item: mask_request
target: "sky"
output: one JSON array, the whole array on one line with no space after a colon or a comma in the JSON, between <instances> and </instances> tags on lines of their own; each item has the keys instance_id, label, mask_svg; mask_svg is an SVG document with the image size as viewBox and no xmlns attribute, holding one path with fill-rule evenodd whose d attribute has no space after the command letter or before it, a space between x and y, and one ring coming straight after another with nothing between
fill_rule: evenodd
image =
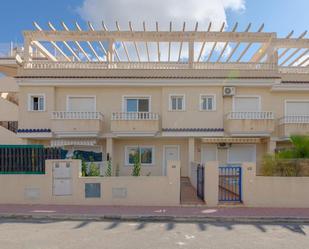
<instances>
[{"instance_id":1,"label":"sky","mask_svg":"<svg viewBox=\"0 0 309 249\"><path fill-rule=\"evenodd\" d=\"M175 24L175 28L181 28L182 21L188 21L188 27L192 29L196 20L199 21L199 29L206 30L209 20L214 22L213 28L218 29L223 21L226 21L228 29L231 29L235 22L239 22L238 31L244 30L248 23L252 21L252 30L256 30L263 22L265 25L265 31L277 32L279 36L286 36L291 30L295 30L295 37L309 28L309 17L308 13L309 5L309 0L195 0L79 0L1 0L0 28L0 43L15 42L23 42L22 31L34 29L31 22L36 21L45 29L48 21L52 21L56 27L60 28L60 21L64 21L69 27L73 27L74 22L77 20L82 27L86 27L86 21L92 21L96 27L100 28L101 20L105 21L107 25L111 29L115 28L114 22L118 20L123 29L127 28L127 21L132 20L135 29L140 29L142 20L146 20L150 28L154 28L155 21L158 21L162 29L167 28L171 19Z\"/></svg>"}]
</instances>

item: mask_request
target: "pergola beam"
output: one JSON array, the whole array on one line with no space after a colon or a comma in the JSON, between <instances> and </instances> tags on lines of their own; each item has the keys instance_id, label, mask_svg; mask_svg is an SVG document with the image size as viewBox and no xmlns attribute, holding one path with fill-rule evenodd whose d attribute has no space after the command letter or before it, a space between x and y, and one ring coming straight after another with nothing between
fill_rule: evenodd
<instances>
[{"instance_id":1,"label":"pergola beam","mask_svg":"<svg viewBox=\"0 0 309 249\"><path fill-rule=\"evenodd\" d=\"M235 46L232 51L229 55L226 61L227 62L229 62L236 51L241 43L239 41ZM248 32L250 30L251 24L250 22L249 24L244 32Z\"/></svg>"},{"instance_id":2,"label":"pergola beam","mask_svg":"<svg viewBox=\"0 0 309 249\"><path fill-rule=\"evenodd\" d=\"M78 48L83 54L88 61L91 61L90 57L88 55L85 51L81 46L78 41L74 40L73 42L75 43ZM66 31L70 31L69 29L64 22L61 22L61 23L63 27Z\"/></svg>"},{"instance_id":3,"label":"pergola beam","mask_svg":"<svg viewBox=\"0 0 309 249\"><path fill-rule=\"evenodd\" d=\"M139 63L141 61L140 56L140 54L136 43L134 40L133 44L134 42L134 45L138 59ZM129 21L129 27L132 32L133 32L133 27L131 21Z\"/></svg>"},{"instance_id":4,"label":"pergola beam","mask_svg":"<svg viewBox=\"0 0 309 249\"><path fill-rule=\"evenodd\" d=\"M215 41L213 45L210 53L208 57L207 62L209 62L213 53L218 42L219 41ZM220 33L225 34L221 31L223 31L225 24L225 23L224 21L220 29Z\"/></svg>"},{"instance_id":5,"label":"pergola beam","mask_svg":"<svg viewBox=\"0 0 309 249\"><path fill-rule=\"evenodd\" d=\"M71 61L71 60L63 51L54 41L50 41L50 42L57 51L61 53L61 54L67 61ZM38 29L36 30L42 31L41 27L37 24L39 23L33 22L34 26Z\"/></svg>"},{"instance_id":6,"label":"pergola beam","mask_svg":"<svg viewBox=\"0 0 309 249\"><path fill-rule=\"evenodd\" d=\"M98 61L102 61L101 59L95 50L92 45L89 41L86 41L86 42L88 45L90 49L97 59ZM82 31L82 30L78 23L76 21L75 24L76 28L80 31Z\"/></svg>"},{"instance_id":7,"label":"pergola beam","mask_svg":"<svg viewBox=\"0 0 309 249\"><path fill-rule=\"evenodd\" d=\"M130 62L131 61L129 56L127 48L124 42L125 41L121 41L122 46L124 50L128 61ZM118 21L116 21L116 27L119 32L120 32L120 27Z\"/></svg>"},{"instance_id":8,"label":"pergola beam","mask_svg":"<svg viewBox=\"0 0 309 249\"><path fill-rule=\"evenodd\" d=\"M80 62L81 60L79 57L67 42L68 41L61 41L67 48L77 60L78 61ZM58 32L52 24L51 22L48 22L48 25L52 31L57 32Z\"/></svg>"},{"instance_id":9,"label":"pergola beam","mask_svg":"<svg viewBox=\"0 0 309 249\"><path fill-rule=\"evenodd\" d=\"M205 45L206 45L206 41L205 40L202 44L202 46L198 57L197 62L199 62L203 53ZM208 28L207 32L210 32L211 27L212 23L211 21L208 26Z\"/></svg>"},{"instance_id":10,"label":"pergola beam","mask_svg":"<svg viewBox=\"0 0 309 249\"><path fill-rule=\"evenodd\" d=\"M240 62L243 57L247 52L252 45L253 43L251 42L249 43L248 43L244 50L243 50L241 54L236 61L236 62ZM264 26L264 24L262 24L258 30L257 32L259 33L263 30Z\"/></svg>"},{"instance_id":11,"label":"pergola beam","mask_svg":"<svg viewBox=\"0 0 309 249\"><path fill-rule=\"evenodd\" d=\"M147 56L148 62L150 61L150 57L148 44L147 40L145 43ZM144 20L143 24L143 28L144 32L147 32L146 28L146 24Z\"/></svg>"},{"instance_id":12,"label":"pergola beam","mask_svg":"<svg viewBox=\"0 0 309 249\"><path fill-rule=\"evenodd\" d=\"M157 40L157 47L158 61L160 62L161 61L160 46L159 42ZM157 21L156 24L156 32L159 32L159 25Z\"/></svg>"},{"instance_id":13,"label":"pergola beam","mask_svg":"<svg viewBox=\"0 0 309 249\"><path fill-rule=\"evenodd\" d=\"M262 33L244 32L224 32L216 31L218 32L184 31L172 31L174 32L164 31L154 32L150 31L146 32L142 31L133 31L135 32L127 31L80 31L82 32L60 30L62 31L24 31L24 36L32 40L57 41L82 41L89 40L87 41L109 40L109 39L126 42L124 41L133 42L131 41L141 42L170 42L188 42L193 40L196 42L251 42L263 43L268 42L270 38L274 38L276 37L275 33L268 33L260 32ZM302 41L304 45L309 45L309 39L303 39ZM283 40L278 39L281 43L285 41ZM291 41L287 41L288 46Z\"/></svg>"},{"instance_id":14,"label":"pergola beam","mask_svg":"<svg viewBox=\"0 0 309 249\"><path fill-rule=\"evenodd\" d=\"M100 41L98 41L99 44L105 56L107 56L107 52L102 42ZM91 31L95 31L94 27L92 26L91 22L88 22L88 26Z\"/></svg>"},{"instance_id":15,"label":"pergola beam","mask_svg":"<svg viewBox=\"0 0 309 249\"><path fill-rule=\"evenodd\" d=\"M297 62L303 57L308 54L309 50L309 49L305 49L307 50L303 51L303 53L302 53L296 58L291 62L288 64L289 67L292 66Z\"/></svg>"},{"instance_id":16,"label":"pergola beam","mask_svg":"<svg viewBox=\"0 0 309 249\"><path fill-rule=\"evenodd\" d=\"M51 60L55 62L57 62L57 58L53 55L38 41L32 41L31 44L32 45L36 47L44 56Z\"/></svg>"},{"instance_id":17,"label":"pergola beam","mask_svg":"<svg viewBox=\"0 0 309 249\"><path fill-rule=\"evenodd\" d=\"M181 58L182 49L183 45L183 41L181 41L179 50L178 61L179 62ZM186 22L183 23L182 33L184 33L185 32Z\"/></svg>"},{"instance_id":18,"label":"pergola beam","mask_svg":"<svg viewBox=\"0 0 309 249\"><path fill-rule=\"evenodd\" d=\"M227 46L228 46L229 42L226 42L218 58L216 62L219 62L223 55L225 51ZM232 32L235 32L237 28L238 24L238 22L236 22L232 30Z\"/></svg>"},{"instance_id":19,"label":"pergola beam","mask_svg":"<svg viewBox=\"0 0 309 249\"><path fill-rule=\"evenodd\" d=\"M113 52L116 56L117 60L120 61L120 57L119 56L116 48L113 48ZM105 32L109 32L104 22L102 20L102 27L104 31ZM108 39L109 42L114 41L116 40L110 39ZM109 47L112 47L114 46L110 46L110 45L109 43Z\"/></svg>"}]
</instances>

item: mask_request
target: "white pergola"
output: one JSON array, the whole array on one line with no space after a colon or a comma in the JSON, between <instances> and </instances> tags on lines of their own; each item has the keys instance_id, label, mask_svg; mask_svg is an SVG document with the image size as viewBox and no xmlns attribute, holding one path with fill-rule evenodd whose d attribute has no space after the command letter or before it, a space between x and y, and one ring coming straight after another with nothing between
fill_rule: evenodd
<instances>
[{"instance_id":1,"label":"white pergola","mask_svg":"<svg viewBox=\"0 0 309 249\"><path fill-rule=\"evenodd\" d=\"M122 63L134 63L138 65L150 63L169 65L181 68L185 67L192 68L207 64L243 65L248 64L269 64L281 68L309 68L309 39L305 38L307 31L295 38L292 31L285 38L279 38L275 32L263 32L264 26L263 24L254 31L251 30L251 23L243 30L238 30L238 22L228 30L224 22L218 30L212 30L212 22L201 31L197 21L192 30L188 30L186 23L184 22L181 30L174 30L171 21L168 30L160 30L159 22L155 22L155 30L148 30L145 22L142 23L143 30L135 30L131 22L127 24L127 29L121 29L119 23L115 21L115 29L108 29L103 21L101 30L96 30L90 22L86 23L88 28L83 30L77 21L74 25L74 29L70 29L63 21L58 31L52 23L48 23L49 30L44 30L35 21L34 26L36 30L23 32L25 40L24 47L23 60L25 64L45 61L45 63L61 63L65 65L82 63L100 65L110 65L111 69ZM40 58L32 55L34 50L40 53Z\"/></svg>"}]
</instances>

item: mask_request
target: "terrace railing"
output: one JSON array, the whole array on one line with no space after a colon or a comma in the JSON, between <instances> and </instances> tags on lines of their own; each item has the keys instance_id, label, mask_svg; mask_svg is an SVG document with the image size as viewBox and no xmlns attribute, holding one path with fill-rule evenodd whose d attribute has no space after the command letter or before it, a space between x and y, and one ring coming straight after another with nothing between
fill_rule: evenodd
<instances>
[{"instance_id":1,"label":"terrace railing","mask_svg":"<svg viewBox=\"0 0 309 249\"><path fill-rule=\"evenodd\" d=\"M274 114L275 113L266 111L267 112L232 112L227 114L227 119L236 120L242 119L257 120L269 120L274 119Z\"/></svg>"},{"instance_id":2,"label":"terrace railing","mask_svg":"<svg viewBox=\"0 0 309 249\"><path fill-rule=\"evenodd\" d=\"M309 115L292 115L288 116L285 116L279 119L279 124L309 124Z\"/></svg>"},{"instance_id":3,"label":"terrace railing","mask_svg":"<svg viewBox=\"0 0 309 249\"><path fill-rule=\"evenodd\" d=\"M112 113L112 120L159 120L159 114L150 112L116 112Z\"/></svg>"},{"instance_id":4,"label":"terrace railing","mask_svg":"<svg viewBox=\"0 0 309 249\"><path fill-rule=\"evenodd\" d=\"M103 114L100 112L75 112L59 111L56 111L52 112L52 119L63 120L102 120L103 118Z\"/></svg>"}]
</instances>

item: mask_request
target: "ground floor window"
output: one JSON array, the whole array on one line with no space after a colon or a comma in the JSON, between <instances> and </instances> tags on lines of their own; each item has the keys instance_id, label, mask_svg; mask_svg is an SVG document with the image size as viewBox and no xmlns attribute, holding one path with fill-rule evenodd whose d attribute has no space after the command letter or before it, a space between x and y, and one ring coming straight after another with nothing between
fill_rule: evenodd
<instances>
[{"instance_id":1,"label":"ground floor window","mask_svg":"<svg viewBox=\"0 0 309 249\"><path fill-rule=\"evenodd\" d=\"M230 148L228 150L228 163L235 164L237 164L245 162L256 162L256 145L252 144L232 144Z\"/></svg>"},{"instance_id":2,"label":"ground floor window","mask_svg":"<svg viewBox=\"0 0 309 249\"><path fill-rule=\"evenodd\" d=\"M125 161L126 165L133 165L136 157L138 158L142 165L150 165L154 163L154 157L153 159L154 153L154 147L152 146L126 146L125 151Z\"/></svg>"}]
</instances>

